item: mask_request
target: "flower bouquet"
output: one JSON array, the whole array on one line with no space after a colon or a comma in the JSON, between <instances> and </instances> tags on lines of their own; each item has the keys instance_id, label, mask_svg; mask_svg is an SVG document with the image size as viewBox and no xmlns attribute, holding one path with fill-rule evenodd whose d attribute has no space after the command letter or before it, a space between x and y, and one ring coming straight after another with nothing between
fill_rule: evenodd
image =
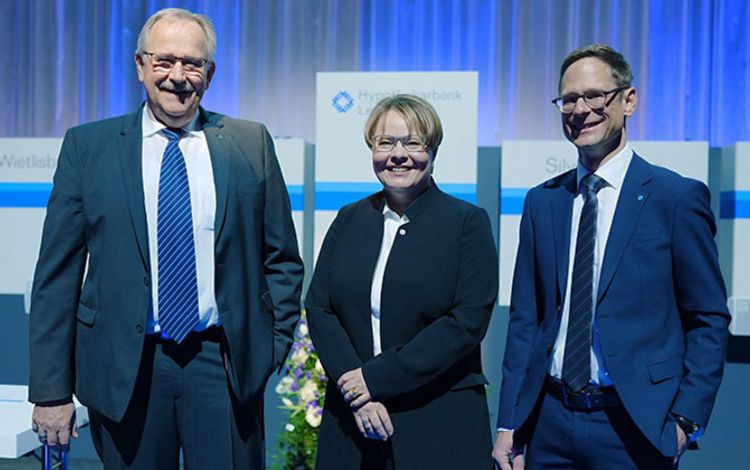
<instances>
[{"instance_id":1,"label":"flower bouquet","mask_svg":"<svg viewBox=\"0 0 750 470\"><path fill-rule=\"evenodd\" d=\"M289 411L289 416L276 444L276 450L271 468L275 470L287 470L310 469L314 468L318 437L318 429L321 422L327 378L310 339L304 314L297 327L291 352L285 363L281 379L275 389L282 402L280 408Z\"/></svg>"}]
</instances>

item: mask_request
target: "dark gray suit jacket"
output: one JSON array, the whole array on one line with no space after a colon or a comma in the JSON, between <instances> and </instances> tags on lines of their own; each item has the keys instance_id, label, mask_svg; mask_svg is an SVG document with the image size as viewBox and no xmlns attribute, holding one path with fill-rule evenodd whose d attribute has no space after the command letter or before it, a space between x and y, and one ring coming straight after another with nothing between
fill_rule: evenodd
<instances>
[{"instance_id":1,"label":"dark gray suit jacket","mask_svg":"<svg viewBox=\"0 0 750 470\"><path fill-rule=\"evenodd\" d=\"M30 326L31 370L29 400L35 403L63 400L74 393L82 403L118 422L128 406L140 364L151 295L151 281L141 162L142 145L141 110L127 115L71 128L64 139L45 220L39 260L35 271ZM293 329L299 317L302 270L288 196L269 133L262 124L234 119L200 109L200 118L210 151L217 201L215 224L215 295L226 338L228 379L237 398L243 402L261 394L272 370L282 364L291 345Z\"/></svg>"}]
</instances>

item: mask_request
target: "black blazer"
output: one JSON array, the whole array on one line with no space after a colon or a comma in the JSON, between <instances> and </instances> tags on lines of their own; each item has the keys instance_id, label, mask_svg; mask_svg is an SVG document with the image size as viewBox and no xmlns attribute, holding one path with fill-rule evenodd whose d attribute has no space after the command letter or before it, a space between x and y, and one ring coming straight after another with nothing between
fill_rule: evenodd
<instances>
[{"instance_id":1,"label":"black blazer","mask_svg":"<svg viewBox=\"0 0 750 470\"><path fill-rule=\"evenodd\" d=\"M31 371L29 400L36 403L63 400L75 392L80 401L113 420L119 421L127 408L140 364L151 295L151 282L141 163L142 159L141 110L127 115L71 128L64 139L44 225L41 249L34 280L30 326ZM228 379L237 397L244 402L262 393L271 371L282 364L292 343L292 332L299 316L302 270L287 192L268 131L261 124L233 119L200 109L200 118L209 148L216 191L215 244L215 278L216 300L226 337Z\"/></svg>"},{"instance_id":2,"label":"black blazer","mask_svg":"<svg viewBox=\"0 0 750 470\"><path fill-rule=\"evenodd\" d=\"M381 192L341 209L326 236L307 297L306 305L312 339L330 379L327 393L318 453L318 468L354 468L375 443L361 438L348 407L334 384L345 371L361 367L373 399L385 403L396 430L391 440L396 466L407 468L489 468L491 447L488 417L483 385L487 383L481 368L480 344L489 322L498 290L497 254L487 215L483 210L445 194L431 181L430 187L405 210L409 220L397 234L384 273L381 306L381 354L373 358L370 299L372 277L382 241L384 196Z\"/></svg>"}]
</instances>

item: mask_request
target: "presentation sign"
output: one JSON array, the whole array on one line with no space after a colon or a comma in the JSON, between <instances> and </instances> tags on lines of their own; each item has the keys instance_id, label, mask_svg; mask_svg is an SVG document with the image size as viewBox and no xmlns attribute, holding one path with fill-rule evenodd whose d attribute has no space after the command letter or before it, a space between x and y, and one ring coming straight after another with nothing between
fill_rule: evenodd
<instances>
[{"instance_id":1,"label":"presentation sign","mask_svg":"<svg viewBox=\"0 0 750 470\"><path fill-rule=\"evenodd\" d=\"M750 266L747 262L750 258L750 142L741 142L732 147L723 149L721 155L721 184L719 232L719 249L721 262L729 297L729 309L732 316L730 331L734 336L750 336Z\"/></svg>"},{"instance_id":2,"label":"presentation sign","mask_svg":"<svg viewBox=\"0 0 750 470\"><path fill-rule=\"evenodd\" d=\"M58 138L1 138L0 143L0 227L0 257L3 261L0 267L0 294L25 294L29 288L41 240L41 231L47 202L62 140Z\"/></svg>"},{"instance_id":3,"label":"presentation sign","mask_svg":"<svg viewBox=\"0 0 750 470\"><path fill-rule=\"evenodd\" d=\"M553 177L577 166L577 149L568 141L504 141L502 145L501 172L500 235L499 245L500 267L500 290L498 299L499 305L509 306L512 278L518 244L518 233L525 195L529 189ZM634 151L651 163L669 168L683 175L708 183L708 142L634 141L630 143Z\"/></svg>"},{"instance_id":4,"label":"presentation sign","mask_svg":"<svg viewBox=\"0 0 750 470\"><path fill-rule=\"evenodd\" d=\"M373 172L371 152L366 145L363 135L366 120L376 104L384 98L402 93L414 94L425 99L434 106L442 122L445 136L436 158L434 176L439 186L449 194L476 203L478 72L352 72L348 73L318 73L316 95L316 200L315 241L316 251L337 211L345 205L382 189Z\"/></svg>"}]
</instances>

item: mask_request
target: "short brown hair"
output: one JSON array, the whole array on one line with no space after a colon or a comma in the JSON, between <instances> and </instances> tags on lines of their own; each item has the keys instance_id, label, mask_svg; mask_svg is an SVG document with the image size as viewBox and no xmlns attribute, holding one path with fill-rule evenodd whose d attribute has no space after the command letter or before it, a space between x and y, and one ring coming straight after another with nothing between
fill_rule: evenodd
<instances>
[{"instance_id":1,"label":"short brown hair","mask_svg":"<svg viewBox=\"0 0 750 470\"><path fill-rule=\"evenodd\" d=\"M438 148L443 138L443 131L440 119L433 106L424 99L414 95L406 94L399 94L384 98L378 102L369 115L364 130L364 137L368 147L372 150L374 133L381 120L389 111L394 110L404 118L410 130L417 131L425 137L428 150L434 159L436 155Z\"/></svg>"},{"instance_id":2,"label":"short brown hair","mask_svg":"<svg viewBox=\"0 0 750 470\"><path fill-rule=\"evenodd\" d=\"M630 66L621 53L620 53L608 45L602 44L594 44L578 48L571 52L564 60L561 66L558 89L560 88L565 71L574 63L584 58L591 57L601 60L611 67L612 75L615 82L618 87L630 87L632 83L633 77L632 71Z\"/></svg>"}]
</instances>

